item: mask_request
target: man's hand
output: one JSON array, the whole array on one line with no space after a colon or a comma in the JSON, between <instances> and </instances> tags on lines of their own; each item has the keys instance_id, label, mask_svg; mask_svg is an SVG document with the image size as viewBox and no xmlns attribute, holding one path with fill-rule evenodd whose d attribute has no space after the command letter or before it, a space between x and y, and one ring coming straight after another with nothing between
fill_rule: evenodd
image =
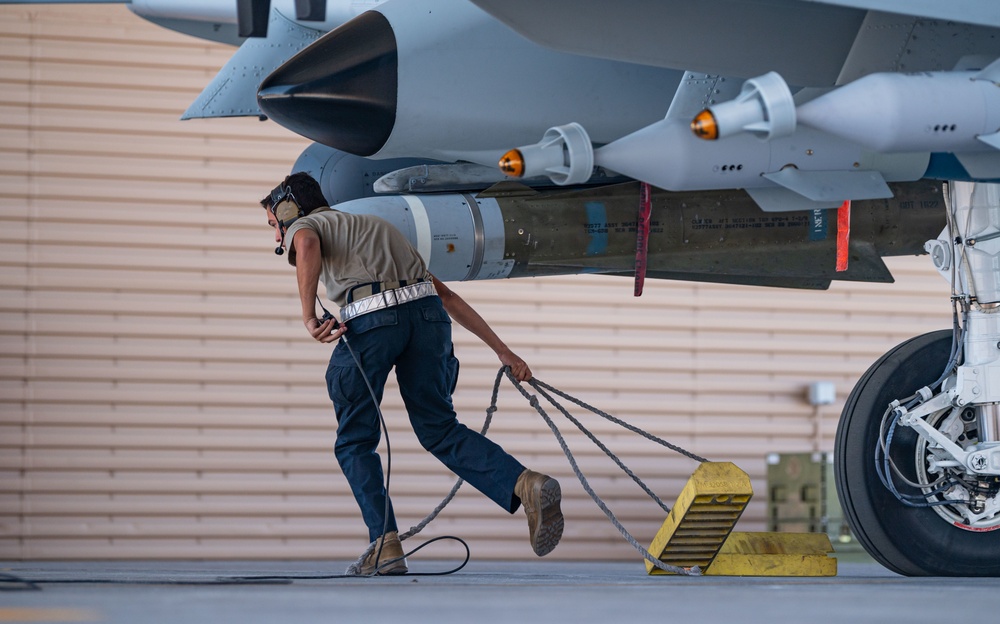
<instances>
[{"instance_id":1,"label":"man's hand","mask_svg":"<svg viewBox=\"0 0 1000 624\"><path fill-rule=\"evenodd\" d=\"M307 330L314 339L322 343L329 343L334 342L347 332L347 325L338 324L335 318L325 321L315 318L311 318L304 321L304 324Z\"/></svg>"},{"instance_id":2,"label":"man's hand","mask_svg":"<svg viewBox=\"0 0 1000 624\"><path fill-rule=\"evenodd\" d=\"M532 377L532 373L525 361L511 351L508 350L499 356L503 365L511 367L511 372L515 379L520 382L529 381Z\"/></svg>"}]
</instances>

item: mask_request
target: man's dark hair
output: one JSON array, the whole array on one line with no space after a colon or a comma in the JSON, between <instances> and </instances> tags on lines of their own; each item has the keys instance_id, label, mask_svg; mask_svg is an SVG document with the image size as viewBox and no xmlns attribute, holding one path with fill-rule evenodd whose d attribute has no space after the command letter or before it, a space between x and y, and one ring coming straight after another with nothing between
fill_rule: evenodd
<instances>
[{"instance_id":1,"label":"man's dark hair","mask_svg":"<svg viewBox=\"0 0 1000 624\"><path fill-rule=\"evenodd\" d=\"M320 185L312 176L305 172L296 172L286 177L281 186L291 187L292 194L304 214L308 214L318 208L330 205L322 193ZM260 202L263 207L271 209L271 195L267 194Z\"/></svg>"}]
</instances>

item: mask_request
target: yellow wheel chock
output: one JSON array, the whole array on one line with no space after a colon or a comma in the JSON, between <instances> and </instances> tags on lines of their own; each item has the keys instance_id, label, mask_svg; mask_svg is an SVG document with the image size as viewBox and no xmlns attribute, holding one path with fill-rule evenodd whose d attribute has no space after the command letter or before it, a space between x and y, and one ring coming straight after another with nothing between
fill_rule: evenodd
<instances>
[{"instance_id":1,"label":"yellow wheel chock","mask_svg":"<svg viewBox=\"0 0 1000 624\"><path fill-rule=\"evenodd\" d=\"M697 567L706 575L745 576L836 576L837 560L828 556L833 550L828 535L819 533L760 533L732 532L753 494L749 476L730 462L703 462L694 472L647 550L665 564L685 568ZM669 574L646 561L648 574Z\"/></svg>"}]
</instances>

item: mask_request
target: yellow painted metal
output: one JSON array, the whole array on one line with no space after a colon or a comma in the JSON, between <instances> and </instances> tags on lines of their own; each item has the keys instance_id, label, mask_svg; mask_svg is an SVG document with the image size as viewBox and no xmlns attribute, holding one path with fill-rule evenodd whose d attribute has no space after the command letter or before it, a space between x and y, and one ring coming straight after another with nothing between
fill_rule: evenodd
<instances>
[{"instance_id":1,"label":"yellow painted metal","mask_svg":"<svg viewBox=\"0 0 1000 624\"><path fill-rule=\"evenodd\" d=\"M732 532L709 567L702 572L706 575L729 576L835 576L837 572L837 560L829 555L834 550L829 538L825 533Z\"/></svg>"},{"instance_id":2,"label":"yellow painted metal","mask_svg":"<svg viewBox=\"0 0 1000 624\"><path fill-rule=\"evenodd\" d=\"M700 465L689 480L648 549L651 554L669 565L687 568L698 566L704 575L729 576L836 576L837 560L829 556L834 550L826 533L763 533L733 532L734 527L753 494L749 477L732 463L705 462ZM668 574L646 561L648 574Z\"/></svg>"},{"instance_id":3,"label":"yellow painted metal","mask_svg":"<svg viewBox=\"0 0 1000 624\"><path fill-rule=\"evenodd\" d=\"M695 471L682 491L665 521L651 543L649 550L652 555L669 565L687 568L698 566L703 571L711 565L754 493L748 475L730 462L704 462ZM649 574L665 574L647 560L646 567Z\"/></svg>"}]
</instances>

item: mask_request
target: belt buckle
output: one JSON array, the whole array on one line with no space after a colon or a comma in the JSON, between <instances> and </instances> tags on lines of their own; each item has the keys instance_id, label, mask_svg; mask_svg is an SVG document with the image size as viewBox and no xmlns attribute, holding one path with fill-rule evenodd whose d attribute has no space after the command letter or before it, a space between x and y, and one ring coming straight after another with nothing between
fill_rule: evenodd
<instances>
[{"instance_id":1,"label":"belt buckle","mask_svg":"<svg viewBox=\"0 0 1000 624\"><path fill-rule=\"evenodd\" d=\"M396 289L390 289L382 292L382 296L384 307L393 307L399 304L399 300L398 293Z\"/></svg>"}]
</instances>

